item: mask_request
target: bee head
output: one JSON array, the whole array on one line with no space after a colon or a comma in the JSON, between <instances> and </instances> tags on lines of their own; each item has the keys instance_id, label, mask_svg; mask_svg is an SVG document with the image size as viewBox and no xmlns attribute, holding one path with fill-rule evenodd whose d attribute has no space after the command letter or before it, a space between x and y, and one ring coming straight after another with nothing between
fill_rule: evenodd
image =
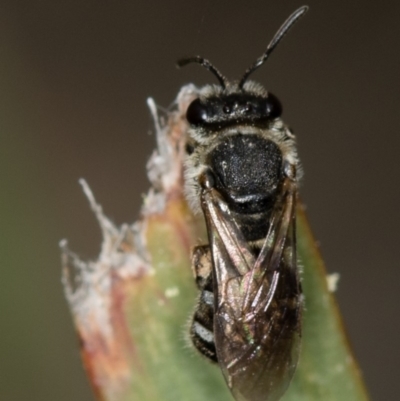
<instances>
[{"instance_id":1,"label":"bee head","mask_svg":"<svg viewBox=\"0 0 400 401\"><path fill-rule=\"evenodd\" d=\"M241 123L255 125L263 124L280 116L282 112L282 107L280 101L271 93L265 96L262 96L242 90L231 94L225 94L196 99L189 105L186 115L187 120L191 126L218 130L226 126Z\"/></svg>"},{"instance_id":2,"label":"bee head","mask_svg":"<svg viewBox=\"0 0 400 401\"><path fill-rule=\"evenodd\" d=\"M223 127L233 124L243 123L255 125L264 124L280 116L282 112L282 106L278 99L270 93L268 93L252 83L247 81L248 77L266 61L272 52L288 31L299 18L303 16L308 9L308 6L303 6L294 12L284 23L272 39L263 55L256 60L245 72L241 79L238 82L230 83L225 76L221 74L219 70L206 59L199 56L190 57L179 60L177 64L179 68L190 63L197 63L212 72L219 81L220 90L212 92L205 96L195 99L188 107L186 116L188 121L191 126L195 127L219 130Z\"/></svg>"}]
</instances>

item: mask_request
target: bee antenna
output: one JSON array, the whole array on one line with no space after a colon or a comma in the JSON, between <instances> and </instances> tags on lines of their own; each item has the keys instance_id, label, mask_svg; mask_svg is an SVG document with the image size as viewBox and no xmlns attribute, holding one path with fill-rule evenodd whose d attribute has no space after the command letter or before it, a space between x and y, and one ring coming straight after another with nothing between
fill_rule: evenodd
<instances>
[{"instance_id":1,"label":"bee antenna","mask_svg":"<svg viewBox=\"0 0 400 401\"><path fill-rule=\"evenodd\" d=\"M293 13L289 17L283 24L276 33L271 41L268 45L266 50L264 54L256 60L254 64L249 67L245 72L239 83L239 88L242 88L251 73L252 73L262 65L267 60L269 56L286 34L293 25L308 11L309 7L307 6L302 6Z\"/></svg>"},{"instance_id":2,"label":"bee antenna","mask_svg":"<svg viewBox=\"0 0 400 401\"><path fill-rule=\"evenodd\" d=\"M191 63L197 63L199 64L214 74L217 78L222 88L225 89L228 81L226 77L220 73L218 69L211 64L210 61L200 56L191 56L193 57L189 57L181 59L177 61L177 67L179 68Z\"/></svg>"}]
</instances>

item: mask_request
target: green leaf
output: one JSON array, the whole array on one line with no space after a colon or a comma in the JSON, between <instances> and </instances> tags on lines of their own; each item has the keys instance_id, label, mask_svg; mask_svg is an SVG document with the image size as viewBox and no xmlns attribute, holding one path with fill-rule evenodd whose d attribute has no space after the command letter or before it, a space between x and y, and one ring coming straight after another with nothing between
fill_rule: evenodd
<instances>
[{"instance_id":1,"label":"green leaf","mask_svg":"<svg viewBox=\"0 0 400 401\"><path fill-rule=\"evenodd\" d=\"M305 299L305 310L304 314L302 350L300 362L288 392L283 396L283 401L364 401L369 399L357 365L348 343L337 304L332 293L329 291L325 266L318 249L317 243L312 234L303 209L300 204L297 214L297 235L298 253L303 269L303 278L302 283Z\"/></svg>"}]
</instances>

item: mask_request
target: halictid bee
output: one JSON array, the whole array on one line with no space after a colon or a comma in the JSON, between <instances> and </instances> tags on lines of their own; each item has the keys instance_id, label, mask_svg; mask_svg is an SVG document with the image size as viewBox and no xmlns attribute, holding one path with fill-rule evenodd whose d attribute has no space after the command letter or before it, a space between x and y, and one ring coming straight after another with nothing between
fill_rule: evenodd
<instances>
[{"instance_id":1,"label":"halictid bee","mask_svg":"<svg viewBox=\"0 0 400 401\"><path fill-rule=\"evenodd\" d=\"M299 356L301 332L302 296L296 253L295 207L300 169L294 135L281 119L282 108L278 99L257 83L248 80L249 75L263 64L290 28L309 9L305 5L293 13L276 33L263 55L247 70L239 81L230 82L207 60L198 56L179 60L179 67L193 62L201 65L213 73L219 81L219 85L208 85L200 89L198 98L192 101L187 110L186 117L190 126L186 145L185 188L187 199L194 211L203 210L210 244L194 247L192 265L200 293L198 304L191 323L190 335L195 348L210 360L218 363L236 401L274 401L279 399L287 388L294 373Z\"/></svg>"}]
</instances>

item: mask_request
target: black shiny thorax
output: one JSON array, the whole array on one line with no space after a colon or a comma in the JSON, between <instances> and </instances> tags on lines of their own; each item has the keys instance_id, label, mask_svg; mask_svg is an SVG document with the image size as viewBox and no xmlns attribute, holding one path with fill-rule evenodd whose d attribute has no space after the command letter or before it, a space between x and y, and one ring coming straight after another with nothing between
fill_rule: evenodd
<instances>
[{"instance_id":1,"label":"black shiny thorax","mask_svg":"<svg viewBox=\"0 0 400 401\"><path fill-rule=\"evenodd\" d=\"M268 217L276 201L277 195L282 178L282 152L276 143L260 135L239 132L224 136L219 142L209 153L207 157L207 162L214 179L214 187L223 197L235 217L245 236L249 240L256 240L266 235Z\"/></svg>"}]
</instances>

